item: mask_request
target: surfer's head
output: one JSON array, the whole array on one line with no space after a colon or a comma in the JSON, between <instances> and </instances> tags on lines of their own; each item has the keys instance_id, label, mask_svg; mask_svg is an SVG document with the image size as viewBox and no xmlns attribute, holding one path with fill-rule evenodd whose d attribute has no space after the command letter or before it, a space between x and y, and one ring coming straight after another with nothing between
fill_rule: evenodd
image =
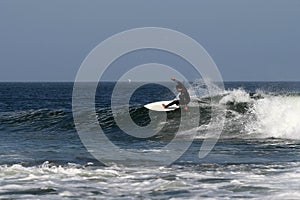
<instances>
[{"instance_id":1,"label":"surfer's head","mask_svg":"<svg viewBox=\"0 0 300 200\"><path fill-rule=\"evenodd\" d=\"M183 89L181 85L177 85L176 88L178 92L181 92L182 90Z\"/></svg>"}]
</instances>

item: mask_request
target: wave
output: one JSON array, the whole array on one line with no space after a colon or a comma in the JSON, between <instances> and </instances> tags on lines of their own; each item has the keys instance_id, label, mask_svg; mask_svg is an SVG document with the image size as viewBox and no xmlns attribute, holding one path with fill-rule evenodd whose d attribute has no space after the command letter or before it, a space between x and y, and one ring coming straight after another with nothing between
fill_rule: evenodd
<instances>
[{"instance_id":1,"label":"wave","mask_svg":"<svg viewBox=\"0 0 300 200\"><path fill-rule=\"evenodd\" d=\"M253 105L249 111L251 117L245 127L246 131L249 133L256 134L256 135L260 134L265 137L285 138L294 139L300 139L300 97L292 96L270 96L256 101L253 104Z\"/></svg>"},{"instance_id":2,"label":"wave","mask_svg":"<svg viewBox=\"0 0 300 200\"><path fill-rule=\"evenodd\" d=\"M269 93L258 90L255 92L248 92L241 88L219 92L214 97L206 96L195 100L190 105L190 109L200 109L201 116L198 130L200 133L209 130L213 130L214 127L209 127L209 123L211 118L211 109L213 106L217 107L222 104L226 106L226 120L223 132L221 137L228 138L275 138L300 139L300 95L296 93L285 94ZM8 112L0 112L0 130L5 131L14 130L23 130L38 131L42 130L49 131L74 131L74 125L72 111L67 109L46 109L31 110ZM129 109L129 113L134 122L140 126L144 126L151 122L155 117L150 119L148 110L141 105L131 105ZM117 125L115 121L110 107L96 109L99 122L102 128L114 130ZM180 111L174 111L167 114L168 121L164 125L163 133L176 130L181 113ZM120 106L119 110L116 114L121 117L128 117L128 106ZM86 116L84 112L80 115ZM194 129L189 131L196 131Z\"/></svg>"}]
</instances>

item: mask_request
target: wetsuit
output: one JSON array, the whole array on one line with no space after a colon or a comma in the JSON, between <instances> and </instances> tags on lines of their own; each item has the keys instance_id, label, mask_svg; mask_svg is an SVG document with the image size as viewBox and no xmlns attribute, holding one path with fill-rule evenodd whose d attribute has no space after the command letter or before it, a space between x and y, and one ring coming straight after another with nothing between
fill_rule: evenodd
<instances>
[{"instance_id":1,"label":"wetsuit","mask_svg":"<svg viewBox=\"0 0 300 200\"><path fill-rule=\"evenodd\" d=\"M174 80L177 84L176 88L177 87L182 88L182 92L181 90L179 97L179 100L175 100L170 103L164 107L167 108L175 104L178 105L187 105L190 101L190 96L187 90L183 84L179 81L178 80Z\"/></svg>"}]
</instances>

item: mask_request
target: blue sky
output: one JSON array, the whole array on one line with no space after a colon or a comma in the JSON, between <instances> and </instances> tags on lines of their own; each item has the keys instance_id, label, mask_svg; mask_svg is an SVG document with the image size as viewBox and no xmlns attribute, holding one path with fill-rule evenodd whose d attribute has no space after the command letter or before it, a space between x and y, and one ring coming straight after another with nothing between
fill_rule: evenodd
<instances>
[{"instance_id":1,"label":"blue sky","mask_svg":"<svg viewBox=\"0 0 300 200\"><path fill-rule=\"evenodd\" d=\"M300 0L209 0L205 1L197 0L193 1L159 0L144 1L138 0L117 1L113 0L102 1L70 0L51 0L47 1L33 0L0 0L0 81L73 81L82 62L89 52L102 41L114 34L130 29L140 27L164 27L179 31L193 38L207 50L219 68L224 80L233 81L237 80L246 81L300 81Z\"/></svg>"}]
</instances>

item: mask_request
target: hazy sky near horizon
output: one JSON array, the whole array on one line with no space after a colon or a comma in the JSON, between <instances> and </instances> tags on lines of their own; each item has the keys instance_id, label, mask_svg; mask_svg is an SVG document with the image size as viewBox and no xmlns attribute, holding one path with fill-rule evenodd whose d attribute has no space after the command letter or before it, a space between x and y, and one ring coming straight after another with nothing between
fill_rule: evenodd
<instances>
[{"instance_id":1,"label":"hazy sky near horizon","mask_svg":"<svg viewBox=\"0 0 300 200\"><path fill-rule=\"evenodd\" d=\"M163 27L179 31L193 38L205 48L217 65L224 80L231 81L237 80L246 81L300 81L300 0L209 0L205 1L199 0L189 1L167 0L153 0L149 1L135 0L120 1L114 0L101 1L91 0L51 0L47 1L33 0L0 0L0 81L74 81L77 72L84 59L93 48L101 42L112 35L129 29L141 27ZM162 57L154 62L160 61L172 63L170 56ZM144 61L150 62L151 58Z\"/></svg>"}]
</instances>

